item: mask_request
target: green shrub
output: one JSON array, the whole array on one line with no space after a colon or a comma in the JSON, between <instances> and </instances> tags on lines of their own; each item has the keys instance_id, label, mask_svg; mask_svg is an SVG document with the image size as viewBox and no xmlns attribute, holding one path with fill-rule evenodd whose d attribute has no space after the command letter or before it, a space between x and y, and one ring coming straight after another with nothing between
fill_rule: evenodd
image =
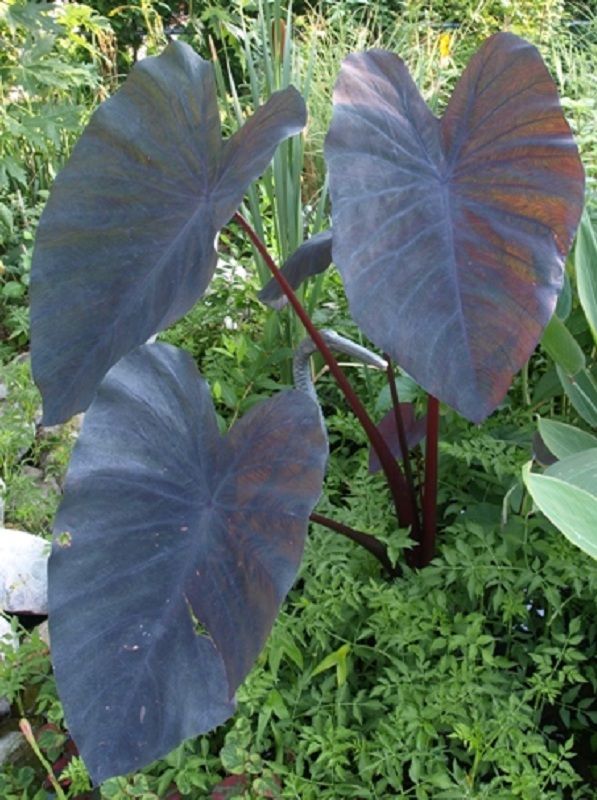
<instances>
[{"instance_id":1,"label":"green shrub","mask_svg":"<svg viewBox=\"0 0 597 800\"><path fill-rule=\"evenodd\" d=\"M88 6L77 4L55 5L10 0L0 3L0 362L24 348L28 342L27 290L34 231L50 186L95 103L110 90L113 77L113 38L109 25Z\"/></svg>"}]
</instances>

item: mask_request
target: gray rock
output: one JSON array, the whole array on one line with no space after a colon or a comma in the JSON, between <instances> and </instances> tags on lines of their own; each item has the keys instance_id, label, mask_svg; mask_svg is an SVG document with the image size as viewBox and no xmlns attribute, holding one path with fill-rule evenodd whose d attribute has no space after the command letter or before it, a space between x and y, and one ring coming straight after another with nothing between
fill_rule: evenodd
<instances>
[{"instance_id":1,"label":"gray rock","mask_svg":"<svg viewBox=\"0 0 597 800\"><path fill-rule=\"evenodd\" d=\"M0 610L12 612L26 612L36 614L47 614L47 565L50 549L49 543L42 538L22 531L4 528L0 528Z\"/></svg>"},{"instance_id":2,"label":"gray rock","mask_svg":"<svg viewBox=\"0 0 597 800\"><path fill-rule=\"evenodd\" d=\"M16 761L22 752L27 751L27 744L23 735L19 732L13 731L5 734L0 737L0 767L4 764Z\"/></svg>"},{"instance_id":3,"label":"gray rock","mask_svg":"<svg viewBox=\"0 0 597 800\"><path fill-rule=\"evenodd\" d=\"M35 481L39 481L43 480L44 475L43 470L29 465L25 465L21 470L22 474L33 479Z\"/></svg>"}]
</instances>

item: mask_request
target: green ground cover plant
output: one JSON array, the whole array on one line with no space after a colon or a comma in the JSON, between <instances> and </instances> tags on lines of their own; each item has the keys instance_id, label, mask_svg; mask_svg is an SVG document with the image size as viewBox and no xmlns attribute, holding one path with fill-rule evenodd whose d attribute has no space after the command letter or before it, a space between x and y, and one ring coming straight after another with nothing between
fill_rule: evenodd
<instances>
[{"instance_id":1,"label":"green ground cover plant","mask_svg":"<svg viewBox=\"0 0 597 800\"><path fill-rule=\"evenodd\" d=\"M301 571L268 644L238 695L238 715L215 733L183 744L167 758L130 777L109 779L95 793L107 797L209 796L225 776L237 775L236 791L244 796L331 797L584 797L591 791L594 714L594 570L534 510L522 487L521 468L529 457L534 429L530 411L561 415L582 426L560 384L541 394L539 383L555 369L561 348L539 350L487 426L476 430L445 406L441 412L442 440L438 502L442 512L442 537L436 560L420 573L403 564L413 540L387 514L389 498L382 476L366 472L366 436L342 407L341 395L325 375L318 383L334 464L319 511L355 529L375 531L403 578L389 583L372 557L326 531L310 535ZM267 318L245 288L264 282L246 271L246 245L232 229L222 236L224 259L229 262L213 282L203 304L161 338L190 345L213 389L218 426L221 432L279 386L275 373L292 348L261 344ZM34 641L32 651L40 654L42 689L37 696L26 687L39 668L37 658L23 659L22 680L10 690L19 711L36 720L50 713L61 737L64 721L42 645ZM354 334L337 276L327 274L320 279L330 291L321 317ZM31 766L6 770L0 784L7 797L43 795ZM392 403L379 375L355 371L357 387L383 412ZM562 312L563 325L572 331L591 360L592 355L570 272L570 315ZM63 774L68 797L90 791L84 764L76 758ZM424 410L425 394L401 375L400 392L410 389L418 412ZM31 393L31 421L37 416L36 399L21 365L21 390ZM39 445L31 445L25 460L40 463ZM8 478L17 475L22 455L13 455ZM266 200L259 212L274 236ZM15 520L21 502L9 505L9 521ZM418 450L412 458L415 473L423 466ZM61 480L65 459L62 454L55 469ZM52 755L60 746L51 741L43 744ZM47 524L49 512L44 510L37 525ZM9 441L6 453L21 452Z\"/></svg>"},{"instance_id":2,"label":"green ground cover plant","mask_svg":"<svg viewBox=\"0 0 597 800\"><path fill-rule=\"evenodd\" d=\"M54 5L3 1L0 5L0 358L5 362L27 346L29 325L26 305L34 232L51 184L95 103L113 88L112 56L113 38L108 22L97 15L90 6L79 4Z\"/></svg>"}]
</instances>

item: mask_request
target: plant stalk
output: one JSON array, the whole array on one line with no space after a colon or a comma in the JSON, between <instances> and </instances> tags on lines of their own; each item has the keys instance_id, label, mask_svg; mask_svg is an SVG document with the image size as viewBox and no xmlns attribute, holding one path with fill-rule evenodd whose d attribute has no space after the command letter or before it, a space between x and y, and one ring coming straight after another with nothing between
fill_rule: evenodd
<instances>
[{"instance_id":1,"label":"plant stalk","mask_svg":"<svg viewBox=\"0 0 597 800\"><path fill-rule=\"evenodd\" d=\"M420 568L429 564L434 555L437 523L438 456L439 426L439 400L429 394L427 408L427 417L424 490L423 501L423 528L421 544L418 550L418 562Z\"/></svg>"},{"instance_id":2,"label":"plant stalk","mask_svg":"<svg viewBox=\"0 0 597 800\"><path fill-rule=\"evenodd\" d=\"M328 528L348 538L363 547L377 559L384 568L390 578L396 578L401 574L399 568L393 567L388 555L386 546L374 536L370 534L356 530L348 526L314 512L310 516L310 521Z\"/></svg>"},{"instance_id":3,"label":"plant stalk","mask_svg":"<svg viewBox=\"0 0 597 800\"><path fill-rule=\"evenodd\" d=\"M400 406L394 371L391 359L388 353L384 353L384 357L387 363L386 373L391 395L395 419L396 428L401 451L405 477L409 490L409 497L411 508L411 513L413 521L412 526L412 534L416 541L420 543L421 529L415 487L406 434Z\"/></svg>"},{"instance_id":4,"label":"plant stalk","mask_svg":"<svg viewBox=\"0 0 597 800\"><path fill-rule=\"evenodd\" d=\"M54 773L52 766L42 753L36 740L30 724L26 717L19 720L19 727L24 737L34 752L37 758L46 772L47 779L50 782L58 800L67 800L66 795L63 790Z\"/></svg>"},{"instance_id":5,"label":"plant stalk","mask_svg":"<svg viewBox=\"0 0 597 800\"><path fill-rule=\"evenodd\" d=\"M296 296L294 291L271 257L265 245L247 220L238 211L233 218L245 231L259 252L307 331L312 340L317 347L343 393L349 405L363 427L371 444L378 456L387 479L394 504L398 522L401 527L412 527L413 523L409 498L408 486L401 470L385 441L360 401L332 353Z\"/></svg>"}]
</instances>

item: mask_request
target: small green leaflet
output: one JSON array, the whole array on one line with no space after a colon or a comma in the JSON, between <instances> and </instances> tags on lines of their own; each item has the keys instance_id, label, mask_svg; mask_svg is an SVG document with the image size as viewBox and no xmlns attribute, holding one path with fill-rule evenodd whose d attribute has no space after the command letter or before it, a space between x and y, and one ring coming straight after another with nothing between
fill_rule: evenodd
<instances>
[{"instance_id":1,"label":"small green leaflet","mask_svg":"<svg viewBox=\"0 0 597 800\"><path fill-rule=\"evenodd\" d=\"M347 657L351 649L351 644L345 644L324 658L313 670L312 677L334 667L336 668L337 679L337 683L339 687L345 683L347 678Z\"/></svg>"}]
</instances>

